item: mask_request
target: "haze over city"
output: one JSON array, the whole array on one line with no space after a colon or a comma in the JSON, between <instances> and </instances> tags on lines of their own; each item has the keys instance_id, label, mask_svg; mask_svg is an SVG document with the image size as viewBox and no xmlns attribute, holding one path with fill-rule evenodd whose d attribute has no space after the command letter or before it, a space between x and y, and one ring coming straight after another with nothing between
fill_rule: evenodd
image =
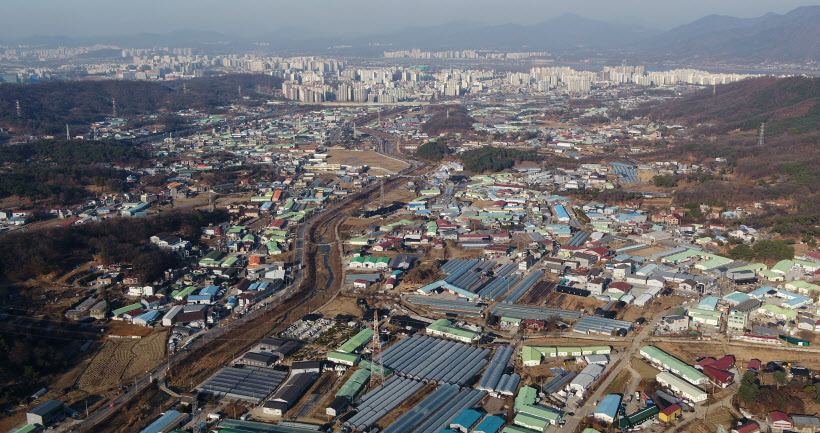
<instances>
[{"instance_id":1,"label":"haze over city","mask_svg":"<svg viewBox=\"0 0 820 433\"><path fill-rule=\"evenodd\" d=\"M421 0L412 2L388 0L308 0L301 2L254 0L221 1L211 0L148 1L128 2L93 0L40 0L36 1L9 1L4 4L0 24L0 39L18 39L36 35L78 37L101 36L119 36L145 32L164 33L186 29L214 31L245 37L256 37L285 30L300 38L308 38L304 31L314 35L369 34L392 31L407 27L417 27L467 21L488 24L533 24L570 13L593 19L665 30L711 14L727 15L744 18L756 17L770 12L784 13L797 7L814 3L798 0L721 0L717 1L699 0L660 3L650 0L633 0L618 2L603 0L586 0L567 2L532 0L497 1L493 0Z\"/></svg>"}]
</instances>

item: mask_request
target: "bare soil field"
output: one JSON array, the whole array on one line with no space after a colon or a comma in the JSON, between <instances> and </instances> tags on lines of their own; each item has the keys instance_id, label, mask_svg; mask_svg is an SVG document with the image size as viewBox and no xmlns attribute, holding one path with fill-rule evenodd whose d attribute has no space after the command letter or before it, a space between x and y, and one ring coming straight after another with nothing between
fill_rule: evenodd
<instances>
[{"instance_id":1,"label":"bare soil field","mask_svg":"<svg viewBox=\"0 0 820 433\"><path fill-rule=\"evenodd\" d=\"M343 296L337 296L334 301L327 305L319 311L323 316L332 318L340 314L348 314L361 317L362 311L356 304L356 299L351 297Z\"/></svg>"},{"instance_id":2,"label":"bare soil field","mask_svg":"<svg viewBox=\"0 0 820 433\"><path fill-rule=\"evenodd\" d=\"M384 168L393 172L398 172L409 166L401 161L383 156L374 151L353 151L332 149L327 152L330 157L326 160L332 164L355 165L366 165L372 167L379 167Z\"/></svg>"},{"instance_id":3,"label":"bare soil field","mask_svg":"<svg viewBox=\"0 0 820 433\"><path fill-rule=\"evenodd\" d=\"M577 311L606 306L606 302L596 299L553 292L548 295L547 294L545 306L552 308L558 308Z\"/></svg>"}]
</instances>

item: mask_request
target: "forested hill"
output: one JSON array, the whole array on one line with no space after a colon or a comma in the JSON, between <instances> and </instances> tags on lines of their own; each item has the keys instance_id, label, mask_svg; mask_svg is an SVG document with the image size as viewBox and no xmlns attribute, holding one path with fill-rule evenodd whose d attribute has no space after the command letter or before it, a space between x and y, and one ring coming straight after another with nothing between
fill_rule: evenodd
<instances>
[{"instance_id":1,"label":"forested hill","mask_svg":"<svg viewBox=\"0 0 820 433\"><path fill-rule=\"evenodd\" d=\"M449 105L441 107L427 122L421 125L422 131L432 137L445 133L464 133L472 130L472 126L475 121L469 114L466 108L462 106L452 106Z\"/></svg>"},{"instance_id":2,"label":"forested hill","mask_svg":"<svg viewBox=\"0 0 820 433\"><path fill-rule=\"evenodd\" d=\"M256 93L270 94L281 86L281 81L277 78L265 75L236 74L231 75L200 78L184 81L156 82L108 80L102 81L59 81L13 85L0 85L0 128L8 128L18 132L57 134L65 130L65 124L83 126L112 114L112 99L116 99L117 115L122 116L170 112L186 109L200 110L237 103L254 103L258 99L269 99L269 96ZM16 101L20 101L21 111L18 118L16 109ZM242 96L251 96L250 101L246 101ZM187 88L183 92L183 83Z\"/></svg>"},{"instance_id":3,"label":"forested hill","mask_svg":"<svg viewBox=\"0 0 820 433\"><path fill-rule=\"evenodd\" d=\"M677 100L672 100L657 104L644 105L636 110L636 114L648 116L653 119L682 124L694 127L699 124L712 124L711 133L720 134L735 130L753 131L758 129L762 122L766 124L766 135L776 135L784 133L799 134L817 131L820 120L820 79L807 77L789 77L785 78L761 77L705 89Z\"/></svg>"}]
</instances>

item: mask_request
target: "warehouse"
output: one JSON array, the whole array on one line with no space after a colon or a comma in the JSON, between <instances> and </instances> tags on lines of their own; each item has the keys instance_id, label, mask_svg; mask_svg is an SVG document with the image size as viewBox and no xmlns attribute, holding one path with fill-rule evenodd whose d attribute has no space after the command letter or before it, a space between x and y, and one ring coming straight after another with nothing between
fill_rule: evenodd
<instances>
[{"instance_id":1,"label":"warehouse","mask_svg":"<svg viewBox=\"0 0 820 433\"><path fill-rule=\"evenodd\" d=\"M243 364L258 367L269 367L275 364L279 360L275 356L265 353L247 352L240 358L239 362Z\"/></svg>"},{"instance_id":2,"label":"warehouse","mask_svg":"<svg viewBox=\"0 0 820 433\"><path fill-rule=\"evenodd\" d=\"M333 351L328 354L327 359L332 362L343 365L352 366L356 365L360 361L361 355L348 353L337 351Z\"/></svg>"},{"instance_id":3,"label":"warehouse","mask_svg":"<svg viewBox=\"0 0 820 433\"><path fill-rule=\"evenodd\" d=\"M57 422L65 418L65 414L66 408L62 402L50 399L45 401L26 413L27 424L39 424L45 427L47 427L54 422Z\"/></svg>"},{"instance_id":4,"label":"warehouse","mask_svg":"<svg viewBox=\"0 0 820 433\"><path fill-rule=\"evenodd\" d=\"M374 333L373 329L368 328L364 328L358 333L340 346L337 350L341 352L353 353L366 344L371 341Z\"/></svg>"},{"instance_id":5,"label":"warehouse","mask_svg":"<svg viewBox=\"0 0 820 433\"><path fill-rule=\"evenodd\" d=\"M270 414L276 416L283 416L286 411L296 403L303 394L313 383L315 379L315 375L310 373L299 373L291 376L263 406L263 413Z\"/></svg>"},{"instance_id":6,"label":"warehouse","mask_svg":"<svg viewBox=\"0 0 820 433\"><path fill-rule=\"evenodd\" d=\"M484 419L473 431L473 433L497 433L505 423L505 420L498 416L492 415L484 418Z\"/></svg>"},{"instance_id":7,"label":"warehouse","mask_svg":"<svg viewBox=\"0 0 820 433\"><path fill-rule=\"evenodd\" d=\"M176 317L182 310L182 306L177 305L173 307L163 316L162 321L162 326L169 327L174 325L176 321Z\"/></svg>"},{"instance_id":8,"label":"warehouse","mask_svg":"<svg viewBox=\"0 0 820 433\"><path fill-rule=\"evenodd\" d=\"M335 417L339 415L347 408L350 403L349 399L345 397L340 396L335 398L326 408L326 415L333 417Z\"/></svg>"},{"instance_id":9,"label":"warehouse","mask_svg":"<svg viewBox=\"0 0 820 433\"><path fill-rule=\"evenodd\" d=\"M188 418L188 414L182 413L175 410L170 410L163 414L155 421L139 432L142 433L167 433L184 425Z\"/></svg>"},{"instance_id":10,"label":"warehouse","mask_svg":"<svg viewBox=\"0 0 820 433\"><path fill-rule=\"evenodd\" d=\"M588 334L619 335L624 336L632 329L632 322L587 315L582 317L575 325L572 330L577 333Z\"/></svg>"},{"instance_id":11,"label":"warehouse","mask_svg":"<svg viewBox=\"0 0 820 433\"><path fill-rule=\"evenodd\" d=\"M453 326L449 320L445 319L438 319L426 328L426 334L452 339L466 343L472 343L477 341L480 337L479 333L460 328Z\"/></svg>"},{"instance_id":12,"label":"warehouse","mask_svg":"<svg viewBox=\"0 0 820 433\"><path fill-rule=\"evenodd\" d=\"M593 413L594 418L599 421L610 425L615 420L621 400L621 395L617 394L609 394L603 398L598 406Z\"/></svg>"},{"instance_id":13,"label":"warehouse","mask_svg":"<svg viewBox=\"0 0 820 433\"><path fill-rule=\"evenodd\" d=\"M683 398L695 403L706 400L707 396L706 392L686 381L668 372L659 372L655 379L662 385L666 386Z\"/></svg>"},{"instance_id":14,"label":"warehouse","mask_svg":"<svg viewBox=\"0 0 820 433\"><path fill-rule=\"evenodd\" d=\"M340 388L335 395L337 397L343 397L352 401L364 388L370 378L371 372L365 369L357 369Z\"/></svg>"},{"instance_id":15,"label":"warehouse","mask_svg":"<svg viewBox=\"0 0 820 433\"><path fill-rule=\"evenodd\" d=\"M483 414L473 409L469 409L460 413L449 425L450 429L458 432L467 433L481 420Z\"/></svg>"},{"instance_id":16,"label":"warehouse","mask_svg":"<svg viewBox=\"0 0 820 433\"><path fill-rule=\"evenodd\" d=\"M641 348L640 354L654 365L662 367L662 368L680 376L692 384L696 385L704 383L709 379L705 375L690 365L667 353L653 346L649 345Z\"/></svg>"},{"instance_id":17,"label":"warehouse","mask_svg":"<svg viewBox=\"0 0 820 433\"><path fill-rule=\"evenodd\" d=\"M569 390L577 394L583 394L600 375L604 371L605 367L600 364L588 364L569 384Z\"/></svg>"},{"instance_id":18,"label":"warehouse","mask_svg":"<svg viewBox=\"0 0 820 433\"><path fill-rule=\"evenodd\" d=\"M626 428L636 426L654 418L660 411L657 405L653 405L640 410L636 412L620 418L618 422L618 428Z\"/></svg>"}]
</instances>

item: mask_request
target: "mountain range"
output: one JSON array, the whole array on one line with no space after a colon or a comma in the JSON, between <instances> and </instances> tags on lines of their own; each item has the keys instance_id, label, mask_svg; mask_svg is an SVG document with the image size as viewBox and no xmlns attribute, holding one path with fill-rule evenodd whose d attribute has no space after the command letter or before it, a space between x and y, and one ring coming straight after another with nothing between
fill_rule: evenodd
<instances>
[{"instance_id":1,"label":"mountain range","mask_svg":"<svg viewBox=\"0 0 820 433\"><path fill-rule=\"evenodd\" d=\"M112 43L125 47L168 46L187 46L229 51L239 48L258 47L260 42L277 51L335 53L332 47L344 47L342 53L379 55L383 50L419 49L433 51L473 49L520 51L547 51L557 54L591 55L617 51L618 55L650 60L692 60L717 63L726 62L749 64L779 62L783 63L817 61L820 57L820 6L803 6L784 14L769 13L755 18L709 15L688 24L664 31L629 22L604 22L569 13L532 25L505 24L491 25L469 22L461 22L401 29L389 33L370 34L360 28L353 34L339 36L292 28L279 28L254 38L238 37L211 31L192 30L161 34L143 34L127 37L96 38L94 42ZM90 40L73 40L61 37L28 38L27 43L87 44Z\"/></svg>"}]
</instances>

